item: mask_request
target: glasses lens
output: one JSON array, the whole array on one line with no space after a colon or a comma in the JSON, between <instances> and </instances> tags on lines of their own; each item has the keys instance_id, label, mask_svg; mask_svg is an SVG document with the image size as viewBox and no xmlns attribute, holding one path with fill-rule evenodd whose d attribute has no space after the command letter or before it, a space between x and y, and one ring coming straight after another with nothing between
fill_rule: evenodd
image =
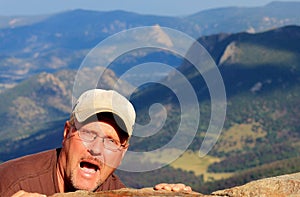
<instances>
[{"instance_id":1,"label":"glasses lens","mask_svg":"<svg viewBox=\"0 0 300 197\"><path fill-rule=\"evenodd\" d=\"M101 140L102 143L103 141L104 148L109 149L107 150L115 151L120 150L121 144L117 141L113 139L105 137L100 137L94 132L86 130L78 130L79 136L83 142L88 142L88 144L84 143L84 145L88 148L90 148L92 142L94 142L96 140Z\"/></svg>"},{"instance_id":2,"label":"glasses lens","mask_svg":"<svg viewBox=\"0 0 300 197\"><path fill-rule=\"evenodd\" d=\"M85 130L79 130L78 133L79 131L79 135L81 139L88 142L93 142L91 141L95 140L97 135L95 133Z\"/></svg>"},{"instance_id":3,"label":"glasses lens","mask_svg":"<svg viewBox=\"0 0 300 197\"><path fill-rule=\"evenodd\" d=\"M110 150L115 151L119 150L119 149L121 146L118 142L110 138L105 138L103 139L104 143L104 147Z\"/></svg>"}]
</instances>

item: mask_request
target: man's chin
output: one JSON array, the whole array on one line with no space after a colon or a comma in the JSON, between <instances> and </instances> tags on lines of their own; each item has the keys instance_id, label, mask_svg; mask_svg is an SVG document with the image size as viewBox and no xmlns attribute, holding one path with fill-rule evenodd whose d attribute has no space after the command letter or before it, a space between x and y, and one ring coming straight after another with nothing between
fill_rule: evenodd
<instances>
[{"instance_id":1,"label":"man's chin","mask_svg":"<svg viewBox=\"0 0 300 197\"><path fill-rule=\"evenodd\" d=\"M99 187L100 183L98 184L94 182L84 181L80 181L80 179L77 183L73 183L74 188L77 190L84 190L92 192L96 190ZM81 183L78 183L79 182Z\"/></svg>"},{"instance_id":2,"label":"man's chin","mask_svg":"<svg viewBox=\"0 0 300 197\"><path fill-rule=\"evenodd\" d=\"M81 190L94 191L100 186L102 182L100 178L100 171L94 172L87 171L80 169L75 173L76 175L71 177L73 178L71 179L73 187L78 190Z\"/></svg>"}]
</instances>

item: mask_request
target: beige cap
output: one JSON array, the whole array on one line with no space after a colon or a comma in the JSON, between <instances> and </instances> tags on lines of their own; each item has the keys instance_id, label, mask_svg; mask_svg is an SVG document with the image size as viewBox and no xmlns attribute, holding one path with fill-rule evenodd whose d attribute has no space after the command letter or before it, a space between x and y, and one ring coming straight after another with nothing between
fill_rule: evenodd
<instances>
[{"instance_id":1,"label":"beige cap","mask_svg":"<svg viewBox=\"0 0 300 197\"><path fill-rule=\"evenodd\" d=\"M126 98L113 90L93 89L85 92L80 96L75 105L73 111L78 122L82 123L90 117L99 113L104 112L110 112L118 116L123 122L126 128L126 131L130 137L132 135L133 127L135 122L136 114L133 106Z\"/></svg>"}]
</instances>

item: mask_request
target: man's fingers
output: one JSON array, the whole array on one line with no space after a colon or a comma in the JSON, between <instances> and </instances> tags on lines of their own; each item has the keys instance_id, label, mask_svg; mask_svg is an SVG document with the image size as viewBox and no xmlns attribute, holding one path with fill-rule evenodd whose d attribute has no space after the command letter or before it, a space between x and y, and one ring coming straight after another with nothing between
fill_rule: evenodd
<instances>
[{"instance_id":1,"label":"man's fingers","mask_svg":"<svg viewBox=\"0 0 300 197\"><path fill-rule=\"evenodd\" d=\"M164 186L168 184L166 183L159 183L161 184L157 184L154 188L156 190L164 189L163 188Z\"/></svg>"},{"instance_id":2,"label":"man's fingers","mask_svg":"<svg viewBox=\"0 0 300 197\"><path fill-rule=\"evenodd\" d=\"M193 190L192 189L190 186L185 186L187 185L180 183L176 184L160 183L162 184L158 184L153 188L156 190L161 190L172 191L176 192L183 191L189 192Z\"/></svg>"},{"instance_id":3,"label":"man's fingers","mask_svg":"<svg viewBox=\"0 0 300 197\"><path fill-rule=\"evenodd\" d=\"M185 186L184 191L186 191L191 192L192 190L193 189L189 186Z\"/></svg>"},{"instance_id":4,"label":"man's fingers","mask_svg":"<svg viewBox=\"0 0 300 197\"><path fill-rule=\"evenodd\" d=\"M176 184L166 184L162 189L169 191L173 191L174 185Z\"/></svg>"},{"instance_id":5,"label":"man's fingers","mask_svg":"<svg viewBox=\"0 0 300 197\"><path fill-rule=\"evenodd\" d=\"M46 195L35 193L30 193L23 191L25 190L21 190L11 196L12 197L46 197Z\"/></svg>"},{"instance_id":6,"label":"man's fingers","mask_svg":"<svg viewBox=\"0 0 300 197\"><path fill-rule=\"evenodd\" d=\"M177 191L185 190L185 187L187 187L183 184L175 184L172 189L172 191L179 192Z\"/></svg>"},{"instance_id":7,"label":"man's fingers","mask_svg":"<svg viewBox=\"0 0 300 197\"><path fill-rule=\"evenodd\" d=\"M11 196L12 197L20 197L26 192L22 190L19 191Z\"/></svg>"}]
</instances>

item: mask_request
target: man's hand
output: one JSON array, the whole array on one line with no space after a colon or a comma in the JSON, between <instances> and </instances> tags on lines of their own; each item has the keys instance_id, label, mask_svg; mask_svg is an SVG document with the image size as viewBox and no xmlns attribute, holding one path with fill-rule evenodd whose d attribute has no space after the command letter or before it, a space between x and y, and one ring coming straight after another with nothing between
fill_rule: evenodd
<instances>
[{"instance_id":1,"label":"man's hand","mask_svg":"<svg viewBox=\"0 0 300 197\"><path fill-rule=\"evenodd\" d=\"M19 191L10 197L46 197L46 195L35 193L30 193L23 191L25 190L21 190Z\"/></svg>"},{"instance_id":2,"label":"man's hand","mask_svg":"<svg viewBox=\"0 0 300 197\"><path fill-rule=\"evenodd\" d=\"M165 183L161 183L157 185L153 188L156 190L165 190L169 191L180 192L184 191L187 192L191 192L192 190L193 189L189 186L185 186L187 185L179 183L177 184L171 184Z\"/></svg>"}]
</instances>

